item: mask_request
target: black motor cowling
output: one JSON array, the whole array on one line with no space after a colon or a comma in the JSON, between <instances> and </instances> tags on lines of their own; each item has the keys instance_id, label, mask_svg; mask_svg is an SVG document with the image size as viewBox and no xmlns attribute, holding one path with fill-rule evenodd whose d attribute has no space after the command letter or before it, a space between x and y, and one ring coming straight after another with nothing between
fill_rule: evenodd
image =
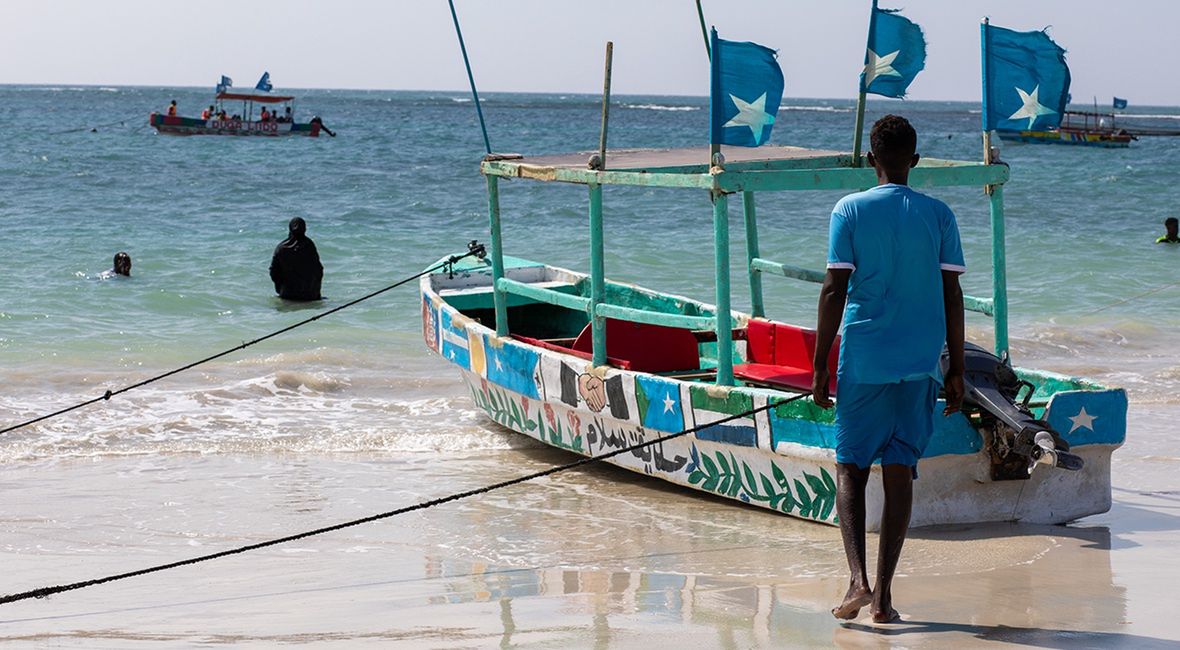
<instances>
[{"instance_id":1,"label":"black motor cowling","mask_svg":"<svg viewBox=\"0 0 1180 650\"><path fill-rule=\"evenodd\" d=\"M1036 418L1027 406L1036 387L1017 376L1006 355L1001 358L974 344L966 343L965 348L964 385L965 393L963 412L982 435L991 460L992 480L1019 480L1028 478L1038 463L1069 470L1080 470L1084 460L1069 451L1069 445L1046 421ZM944 373L949 365L949 356L945 349L941 361ZM1023 399L1019 395L1026 390Z\"/></svg>"}]
</instances>

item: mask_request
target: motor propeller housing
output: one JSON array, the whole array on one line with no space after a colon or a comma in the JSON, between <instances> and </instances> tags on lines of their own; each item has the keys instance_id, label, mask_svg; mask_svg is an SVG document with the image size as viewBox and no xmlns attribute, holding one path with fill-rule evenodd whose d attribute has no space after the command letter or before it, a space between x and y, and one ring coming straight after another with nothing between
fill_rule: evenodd
<instances>
[{"instance_id":1,"label":"motor propeller housing","mask_svg":"<svg viewBox=\"0 0 1180 650\"><path fill-rule=\"evenodd\" d=\"M975 344L967 343L965 347L964 386L964 412L983 437L991 459L992 480L1020 480L1028 478L1038 464L1069 470L1080 470L1084 464L1083 459L1069 452L1069 445L1047 422L1036 417L1027 406L1036 388L1016 375L1006 355L1002 358ZM941 361L944 373L949 368L949 356L945 348ZM1020 400L1020 393L1025 390L1024 398Z\"/></svg>"}]
</instances>

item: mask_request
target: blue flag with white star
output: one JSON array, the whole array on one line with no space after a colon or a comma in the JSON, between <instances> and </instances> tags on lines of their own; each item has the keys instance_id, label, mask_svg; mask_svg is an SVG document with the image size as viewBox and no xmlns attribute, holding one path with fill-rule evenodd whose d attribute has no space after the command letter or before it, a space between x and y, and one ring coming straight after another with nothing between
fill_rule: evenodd
<instances>
[{"instance_id":1,"label":"blue flag with white star","mask_svg":"<svg viewBox=\"0 0 1180 650\"><path fill-rule=\"evenodd\" d=\"M271 91L273 87L270 81L269 72L264 72L262 76L256 85L256 90L267 92Z\"/></svg>"},{"instance_id":2,"label":"blue flag with white star","mask_svg":"<svg viewBox=\"0 0 1180 650\"><path fill-rule=\"evenodd\" d=\"M752 147L760 146L768 141L780 105L784 87L784 80L774 50L751 42L739 42L719 39L714 28L711 33L711 93L710 97L711 143Z\"/></svg>"},{"instance_id":3,"label":"blue flag with white star","mask_svg":"<svg viewBox=\"0 0 1180 650\"><path fill-rule=\"evenodd\" d=\"M233 81L232 79L224 75L222 75L219 82L216 87L216 94L220 94L232 87Z\"/></svg>"},{"instance_id":4,"label":"blue flag with white star","mask_svg":"<svg viewBox=\"0 0 1180 650\"><path fill-rule=\"evenodd\" d=\"M1043 130L1059 126L1068 99L1071 76L1065 60L1065 50L1059 46L1042 31L1018 32L984 23L981 27L984 81L982 112L983 129L1008 131Z\"/></svg>"},{"instance_id":5,"label":"blue flag with white star","mask_svg":"<svg viewBox=\"0 0 1180 650\"><path fill-rule=\"evenodd\" d=\"M1113 109L1120 110L1126 109L1128 105L1128 101L1126 99L1115 97L1113 97L1113 101L1112 103Z\"/></svg>"},{"instance_id":6,"label":"blue flag with white star","mask_svg":"<svg viewBox=\"0 0 1180 650\"><path fill-rule=\"evenodd\" d=\"M864 68L861 75L861 86L864 92L895 98L904 98L907 89L918 73L924 68L926 55L926 43L920 27L894 10L877 9L874 2Z\"/></svg>"}]
</instances>

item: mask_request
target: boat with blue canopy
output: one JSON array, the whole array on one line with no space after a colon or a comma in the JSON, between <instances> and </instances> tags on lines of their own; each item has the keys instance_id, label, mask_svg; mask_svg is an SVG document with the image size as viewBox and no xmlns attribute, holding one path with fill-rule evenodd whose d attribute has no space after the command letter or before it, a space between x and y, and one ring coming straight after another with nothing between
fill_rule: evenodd
<instances>
[{"instance_id":1,"label":"boat with blue canopy","mask_svg":"<svg viewBox=\"0 0 1180 650\"><path fill-rule=\"evenodd\" d=\"M487 182L490 252L485 258L467 258L420 280L424 343L457 368L474 404L496 423L557 448L590 457L702 425L695 433L610 458L607 462L682 486L818 522L835 524L835 414L797 396L809 393L816 332L767 307L761 284L778 279L820 283L825 273L765 257L759 249L756 198L762 192L830 191L833 197L877 184L873 170L848 153L782 146L724 147L711 160L709 149L608 151L609 170L591 154L526 157L488 156L479 167ZM1126 391L1050 372L1010 366L1003 195L1011 170L1004 163L922 159L909 178L916 188L977 186L990 205L992 263L991 296L964 297L965 308L993 319L994 350L968 346L966 381L969 392L963 412L937 419L935 434L918 465L921 480L914 483L913 526L1010 520L1058 524L1110 509L1110 459L1126 437ZM711 244L715 279L710 302L609 280L604 271L604 188L610 186L663 187L701 194L702 215L711 212L713 229L700 231L702 247ZM591 269L580 272L506 254L501 232L500 188L503 178L582 186L586 190ZM752 307L749 314L732 310L730 264L731 198L739 199L746 244L745 282ZM876 528L883 496L878 479L868 481L869 526Z\"/></svg>"}]
</instances>

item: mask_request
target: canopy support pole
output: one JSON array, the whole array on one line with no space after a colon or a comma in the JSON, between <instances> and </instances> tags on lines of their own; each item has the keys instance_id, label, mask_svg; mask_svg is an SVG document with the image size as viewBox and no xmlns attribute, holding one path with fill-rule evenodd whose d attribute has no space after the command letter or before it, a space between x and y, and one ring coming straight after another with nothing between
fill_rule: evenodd
<instances>
[{"instance_id":1,"label":"canopy support pole","mask_svg":"<svg viewBox=\"0 0 1180 650\"><path fill-rule=\"evenodd\" d=\"M747 268L751 299L751 314L756 317L765 317L761 277L761 272L754 268L753 261L760 257L759 244L756 220L756 214L754 193L747 191L742 193L747 253Z\"/></svg>"},{"instance_id":2,"label":"canopy support pole","mask_svg":"<svg viewBox=\"0 0 1180 650\"><path fill-rule=\"evenodd\" d=\"M992 185L990 195L990 220L992 240L991 245L992 249L993 299L994 311L993 316L995 335L995 353L1000 357L1009 350L1008 325L1008 308L1006 278L1006 262L1003 185Z\"/></svg>"},{"instance_id":3,"label":"canopy support pole","mask_svg":"<svg viewBox=\"0 0 1180 650\"><path fill-rule=\"evenodd\" d=\"M607 365L607 344L605 326L605 318L599 314L598 308L605 300L604 244L602 210L602 185L592 182L589 186L589 208L591 259L591 287L590 306L592 345L592 363L596 366Z\"/></svg>"},{"instance_id":4,"label":"canopy support pole","mask_svg":"<svg viewBox=\"0 0 1180 650\"><path fill-rule=\"evenodd\" d=\"M717 357L717 373L716 384L730 386L734 385L730 277L728 203L728 196L722 192L716 192L713 197L715 260L716 313Z\"/></svg>"},{"instance_id":5,"label":"canopy support pole","mask_svg":"<svg viewBox=\"0 0 1180 650\"><path fill-rule=\"evenodd\" d=\"M509 331L507 315L507 294L499 285L499 280L504 277L503 249L502 244L498 176L486 175L488 190L489 221L491 240L492 283L497 337L504 337L509 335Z\"/></svg>"}]
</instances>

